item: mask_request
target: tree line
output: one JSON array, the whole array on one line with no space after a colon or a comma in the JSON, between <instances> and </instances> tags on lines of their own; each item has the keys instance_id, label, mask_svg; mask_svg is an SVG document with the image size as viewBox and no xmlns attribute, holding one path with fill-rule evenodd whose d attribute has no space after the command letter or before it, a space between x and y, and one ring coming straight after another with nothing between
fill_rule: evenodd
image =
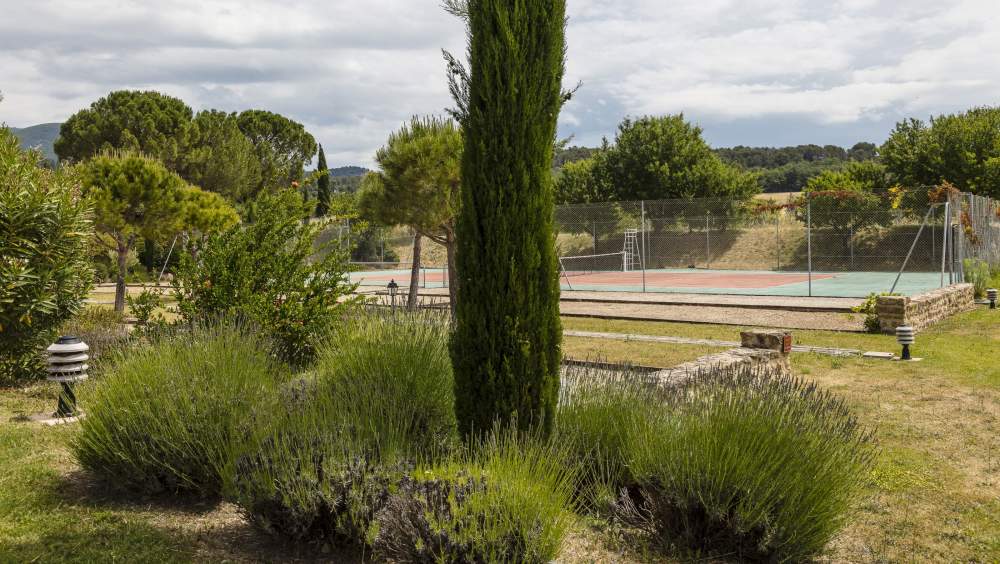
<instances>
[{"instance_id":1,"label":"tree line","mask_svg":"<svg viewBox=\"0 0 1000 564\"><path fill-rule=\"evenodd\" d=\"M125 304L125 281L130 261L141 250L140 256L149 268L162 261L164 248L174 237L183 236L182 245L196 253L199 240L243 221L252 221L259 212L256 205L260 195L294 187L304 196L316 195L302 211L303 217L326 214L330 210L332 192L322 149L302 124L277 113L256 109L233 113L210 109L195 113L183 100L153 91L120 90L109 93L76 113L61 125L54 147L62 169L75 170L94 205L94 219L98 232L95 262L100 266L107 256L116 280L115 308L122 311ZM307 178L305 167L319 153L320 173Z\"/></svg>"},{"instance_id":2,"label":"tree line","mask_svg":"<svg viewBox=\"0 0 1000 564\"><path fill-rule=\"evenodd\" d=\"M757 147L710 148L702 137L700 128L684 120L683 115L649 116L622 121L613 141L605 140L599 148L576 147L555 149L556 198L559 203L583 203L620 200L708 197L739 198L759 192L808 192L811 184L848 189L859 183L875 191L875 186L870 182L872 169L885 178L875 184L920 190L947 182L960 190L1000 198L1000 108L982 107L955 114L936 116L927 121L909 119L898 123L882 146L863 141L847 149L836 146L803 145L777 148Z\"/></svg>"}]
</instances>

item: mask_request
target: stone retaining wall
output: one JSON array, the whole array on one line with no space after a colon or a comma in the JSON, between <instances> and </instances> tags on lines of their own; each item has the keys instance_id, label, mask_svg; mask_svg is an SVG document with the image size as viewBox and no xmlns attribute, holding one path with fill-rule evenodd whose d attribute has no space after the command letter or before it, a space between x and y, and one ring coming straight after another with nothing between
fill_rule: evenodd
<instances>
[{"instance_id":1,"label":"stone retaining wall","mask_svg":"<svg viewBox=\"0 0 1000 564\"><path fill-rule=\"evenodd\" d=\"M936 322L955 314L974 308L974 292L972 284L958 284L914 296L879 296L877 303L877 308L881 332L894 335L896 327L908 324L918 331Z\"/></svg>"},{"instance_id":2,"label":"stone retaining wall","mask_svg":"<svg viewBox=\"0 0 1000 564\"><path fill-rule=\"evenodd\" d=\"M791 344L790 333L779 331L775 332L752 331L741 333L742 346L723 352L705 356L672 368L653 373L651 376L659 380L660 384L669 385L678 384L688 379L720 369L738 365L744 365L754 368L761 368L765 370L772 370L785 375L792 375L788 354Z\"/></svg>"}]
</instances>

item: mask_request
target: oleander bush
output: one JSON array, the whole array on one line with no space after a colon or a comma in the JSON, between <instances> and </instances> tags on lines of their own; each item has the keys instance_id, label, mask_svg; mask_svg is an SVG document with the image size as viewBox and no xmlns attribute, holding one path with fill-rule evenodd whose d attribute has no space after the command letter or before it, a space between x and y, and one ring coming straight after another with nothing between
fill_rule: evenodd
<instances>
[{"instance_id":1,"label":"oleander bush","mask_svg":"<svg viewBox=\"0 0 1000 564\"><path fill-rule=\"evenodd\" d=\"M8 128L0 127L0 386L16 384L44 376L43 350L54 341L56 328L80 310L93 282L93 271L87 258L93 232L90 202L81 196L77 174L71 169L53 171L41 166L42 156L36 151L23 150L17 137Z\"/></svg>"},{"instance_id":2,"label":"oleander bush","mask_svg":"<svg viewBox=\"0 0 1000 564\"><path fill-rule=\"evenodd\" d=\"M578 469L567 456L570 451L556 444L496 429L462 464L453 464L404 476L376 518L376 532L373 543L375 552L383 561L417 563L458 562L493 562L546 563L557 557L564 539L573 522L572 500Z\"/></svg>"},{"instance_id":3,"label":"oleander bush","mask_svg":"<svg viewBox=\"0 0 1000 564\"><path fill-rule=\"evenodd\" d=\"M723 555L740 560L803 561L818 555L843 524L871 472L875 451L872 432L860 425L843 401L804 381L759 370L742 369L713 371L680 386L655 416L632 427L627 446L630 472L640 487L641 500L625 499L621 513L653 535L662 544L693 555Z\"/></svg>"},{"instance_id":4,"label":"oleander bush","mask_svg":"<svg viewBox=\"0 0 1000 564\"><path fill-rule=\"evenodd\" d=\"M241 420L259 404L274 395L287 370L268 355L269 348L252 328L234 323L219 322L178 328L174 334L161 336L152 343L127 349L116 355L102 377L82 399L87 415L72 445L74 456L83 467L114 485L147 492L190 491L206 495L216 495L221 489L221 470L227 463L232 439Z\"/></svg>"}]
</instances>

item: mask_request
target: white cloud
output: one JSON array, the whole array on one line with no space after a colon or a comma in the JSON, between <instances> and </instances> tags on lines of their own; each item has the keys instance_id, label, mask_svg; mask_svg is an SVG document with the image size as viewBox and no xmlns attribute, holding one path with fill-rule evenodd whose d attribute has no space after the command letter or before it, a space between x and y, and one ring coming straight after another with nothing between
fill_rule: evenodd
<instances>
[{"instance_id":1,"label":"white cloud","mask_svg":"<svg viewBox=\"0 0 1000 564\"><path fill-rule=\"evenodd\" d=\"M560 120L562 135L576 134L576 143L597 143L625 115L682 112L701 122L714 143L849 142L886 134L897 119L953 111L1000 100L1000 78L992 64L1000 48L1000 4L992 0L715 0L668 2L659 0L570 0L568 84L584 83ZM397 125L413 114L441 113L449 105L440 48L464 53L463 24L441 11L438 0L171 0L122 2L118 0L0 0L0 120L19 126L63 119L115 88L155 88L183 98L195 109L214 107L232 111L253 107L276 110L307 124L336 164L370 164L373 152Z\"/></svg>"}]
</instances>

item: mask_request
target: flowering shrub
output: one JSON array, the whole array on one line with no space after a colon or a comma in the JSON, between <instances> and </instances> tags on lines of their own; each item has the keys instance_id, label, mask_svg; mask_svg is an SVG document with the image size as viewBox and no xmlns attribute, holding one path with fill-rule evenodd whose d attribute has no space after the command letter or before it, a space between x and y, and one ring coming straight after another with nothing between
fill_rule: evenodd
<instances>
[{"instance_id":1,"label":"flowering shrub","mask_svg":"<svg viewBox=\"0 0 1000 564\"><path fill-rule=\"evenodd\" d=\"M0 316L0 386L41 376L41 351L53 340L55 329L79 310L92 285L93 272L88 259L89 246L93 235L90 204L80 196L74 170L54 172L40 167L41 156L35 152L22 150L16 137L8 129L0 128L0 234Z\"/></svg>"}]
</instances>

